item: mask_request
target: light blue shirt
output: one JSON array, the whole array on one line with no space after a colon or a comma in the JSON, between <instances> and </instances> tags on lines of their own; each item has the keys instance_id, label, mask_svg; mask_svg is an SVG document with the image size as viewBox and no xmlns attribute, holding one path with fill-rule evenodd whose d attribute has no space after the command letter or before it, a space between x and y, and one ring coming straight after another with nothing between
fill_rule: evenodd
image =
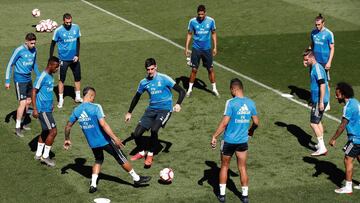
<instances>
[{"instance_id":1,"label":"light blue shirt","mask_svg":"<svg viewBox=\"0 0 360 203\"><path fill-rule=\"evenodd\" d=\"M256 107L254 102L250 99L246 97L240 98L235 96L234 98L227 100L225 107L224 116L229 116L230 120L225 130L223 138L225 142L235 144L248 143L248 132L252 118L252 116L257 115Z\"/></svg>"},{"instance_id":2,"label":"light blue shirt","mask_svg":"<svg viewBox=\"0 0 360 203\"><path fill-rule=\"evenodd\" d=\"M319 103L320 95L320 87L319 80L323 80L322 79L326 82L324 83L325 87L325 94L323 100L324 103L328 103L329 99L329 94L328 83L326 73L324 68L318 63L317 63L313 65L310 71L310 76L311 80L310 82L311 96L311 100L313 104L315 104Z\"/></svg>"},{"instance_id":3,"label":"light blue shirt","mask_svg":"<svg viewBox=\"0 0 360 203\"><path fill-rule=\"evenodd\" d=\"M334 36L332 32L328 29L324 27L320 32L317 28L316 30L316 28L312 30L311 35L311 40L313 44L313 50L315 57L318 63L325 64L328 62L330 54L330 45L333 44L334 44Z\"/></svg>"},{"instance_id":4,"label":"light blue shirt","mask_svg":"<svg viewBox=\"0 0 360 203\"><path fill-rule=\"evenodd\" d=\"M72 113L68 121L72 123L79 121L80 128L81 128L85 136L90 147L93 148L101 147L107 145L111 140L110 138L102 128L100 125L99 120L105 117L103 110L100 104L97 104L88 102L84 102L75 108Z\"/></svg>"},{"instance_id":5,"label":"light blue shirt","mask_svg":"<svg viewBox=\"0 0 360 203\"><path fill-rule=\"evenodd\" d=\"M141 94L145 92L145 91L148 93L149 97L149 105L148 109L152 109L167 110L172 111L172 94L171 89L175 85L175 81L167 75L157 72L155 76L150 80L146 78L140 81L137 91Z\"/></svg>"},{"instance_id":6,"label":"light blue shirt","mask_svg":"<svg viewBox=\"0 0 360 203\"><path fill-rule=\"evenodd\" d=\"M81 34L79 26L76 24L72 24L70 30L66 30L63 25L62 25L56 29L53 35L53 39L56 43L57 41L58 48L58 52L60 60L67 61L72 61L74 57L76 54L76 52L79 47L77 47L77 39L80 38Z\"/></svg>"},{"instance_id":7,"label":"light blue shirt","mask_svg":"<svg viewBox=\"0 0 360 203\"><path fill-rule=\"evenodd\" d=\"M190 20L188 26L188 31L192 33L193 33L193 43L192 47L199 50L207 50L211 49L211 38L212 32L216 31L215 21L214 19L208 16L206 16L203 21L199 21L198 18L195 17Z\"/></svg>"},{"instance_id":8,"label":"light blue shirt","mask_svg":"<svg viewBox=\"0 0 360 203\"><path fill-rule=\"evenodd\" d=\"M348 135L348 139L349 141L353 141L354 144L360 144L360 104L358 100L354 98L350 98L348 102L346 103L344 108L343 111L343 118L344 118L348 120L348 124L346 126L347 133Z\"/></svg>"},{"instance_id":9,"label":"light blue shirt","mask_svg":"<svg viewBox=\"0 0 360 203\"><path fill-rule=\"evenodd\" d=\"M38 91L38 92L36 96L36 105L39 113L40 112L52 112L53 108L53 91L54 81L53 76L49 74L45 71L43 71L36 79L34 83L34 89L35 87Z\"/></svg>"},{"instance_id":10,"label":"light blue shirt","mask_svg":"<svg viewBox=\"0 0 360 203\"><path fill-rule=\"evenodd\" d=\"M15 49L8 63L6 71L5 82L6 84L10 84L11 77L12 73L12 67L15 66L14 71L14 82L32 82L31 73L33 69L37 76L40 75L36 61L37 51L35 47L33 49L29 50L26 46L27 45L21 45Z\"/></svg>"}]
</instances>

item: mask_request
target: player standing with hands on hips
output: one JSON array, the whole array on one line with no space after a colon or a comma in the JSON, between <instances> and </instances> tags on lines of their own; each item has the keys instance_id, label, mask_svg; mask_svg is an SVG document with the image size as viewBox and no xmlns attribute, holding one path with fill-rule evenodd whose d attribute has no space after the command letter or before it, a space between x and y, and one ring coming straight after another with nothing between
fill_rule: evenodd
<instances>
[{"instance_id":1,"label":"player standing with hands on hips","mask_svg":"<svg viewBox=\"0 0 360 203\"><path fill-rule=\"evenodd\" d=\"M221 143L221 167L219 177L220 194L218 196L218 200L221 202L225 202L225 197L226 185L231 158L234 153L236 154L238 168L240 175L240 181L242 188L242 194L241 201L245 203L248 202L248 178L246 165L248 150L248 140L250 135L251 137L259 124L259 120L255 104L252 100L244 96L243 90L244 90L242 82L237 78L231 80L230 85L230 90L233 97L232 99L227 100L223 118L217 129L212 136L211 145L214 150L217 143L217 138L223 131L224 133L223 139ZM250 126L252 119L252 125Z\"/></svg>"}]
</instances>

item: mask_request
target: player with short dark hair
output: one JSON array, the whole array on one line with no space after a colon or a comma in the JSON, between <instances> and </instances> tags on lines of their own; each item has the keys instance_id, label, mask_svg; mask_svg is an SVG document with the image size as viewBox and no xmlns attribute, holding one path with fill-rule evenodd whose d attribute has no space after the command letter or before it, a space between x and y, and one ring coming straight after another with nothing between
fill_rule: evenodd
<instances>
[{"instance_id":1,"label":"player with short dark hair","mask_svg":"<svg viewBox=\"0 0 360 203\"><path fill-rule=\"evenodd\" d=\"M325 18L321 15L323 14L319 14L315 19L315 28L312 30L311 35L311 48L313 51L316 61L321 64L324 69L325 67L328 83L330 80L330 70L332 63L332 59L333 61L335 47L334 46L334 36L332 32L327 28L325 26ZM330 110L330 105L328 104L325 110ZM330 85L328 84L329 92L330 90Z\"/></svg>"},{"instance_id":2,"label":"player with short dark hair","mask_svg":"<svg viewBox=\"0 0 360 203\"><path fill-rule=\"evenodd\" d=\"M65 128L65 136L64 147L67 151L71 145L70 136L70 132L73 125L77 120L81 128L95 157L95 162L92 169L92 178L89 193L93 193L97 191L97 179L101 169L101 166L104 160L104 156L103 151L105 151L114 157L121 167L132 176L135 186L137 186L143 183L150 181L151 177L147 176L139 176L134 170L120 149L123 145L120 139L115 135L110 127L105 120L105 116L100 104L93 103L95 99L96 93L95 89L92 87L87 87L83 89L84 102L74 109Z\"/></svg>"},{"instance_id":3,"label":"player with short dark hair","mask_svg":"<svg viewBox=\"0 0 360 203\"><path fill-rule=\"evenodd\" d=\"M329 94L328 83L325 71L321 64L316 61L313 51L308 48L303 54L303 65L310 68L310 81L311 97L311 101L312 109L311 107L310 125L316 136L319 143L314 147L318 150L310 155L315 156L327 155L327 150L324 141L323 133L324 135L324 130L323 126L321 122L325 109L329 101Z\"/></svg>"},{"instance_id":4,"label":"player with short dark hair","mask_svg":"<svg viewBox=\"0 0 360 203\"><path fill-rule=\"evenodd\" d=\"M47 66L43 72L36 78L32 92L33 116L39 119L42 129L42 133L39 135L37 149L35 156L34 155L35 160L40 160L46 164L51 167L55 166L55 161L49 157L49 153L52 145L57 134L57 130L56 125L54 118L52 114L53 108L53 89L54 83L53 74L58 70L59 66L59 59L53 56L49 58Z\"/></svg>"},{"instance_id":5,"label":"player with short dark hair","mask_svg":"<svg viewBox=\"0 0 360 203\"><path fill-rule=\"evenodd\" d=\"M208 72L209 79L212 85L212 91L217 97L219 94L216 87L215 74L213 66L213 58L217 53L217 39L215 21L214 19L206 15L206 9L204 5L199 5L197 11L198 16L193 18L189 21L185 49L185 54L188 58L190 54L189 47L191 39L193 37L192 49L191 53L190 66L192 69L190 76L189 84L189 88L187 91L186 96L190 96L192 91L193 86L200 63L200 59L202 58L203 66L207 68ZM211 42L211 38L213 42L213 50L211 50Z\"/></svg>"},{"instance_id":6,"label":"player with short dark hair","mask_svg":"<svg viewBox=\"0 0 360 203\"><path fill-rule=\"evenodd\" d=\"M36 42L36 35L33 33L28 33L25 37L25 43L15 49L8 63L6 71L5 80L5 88L10 90L10 80L12 73L12 67L14 66L14 76L15 89L18 102L19 100L19 105L17 109L16 118L15 134L19 137L23 137L24 136L21 129L30 130L29 126L22 126L22 122L24 114L27 110L31 103L32 80L31 76L31 72L34 71L36 75L40 74L36 60L37 55L37 51L35 46Z\"/></svg>"},{"instance_id":7,"label":"player with short dark hair","mask_svg":"<svg viewBox=\"0 0 360 203\"><path fill-rule=\"evenodd\" d=\"M248 148L248 142L249 136L252 136L259 123L256 107L254 101L244 96L243 90L244 90L242 82L237 78L231 80L230 85L230 90L233 97L232 99L227 100L224 113L224 116L217 129L212 136L211 145L214 150L216 147L218 136L224 131L224 135L221 144L221 167L219 177L220 194L218 196L218 200L221 202L225 202L225 197L226 185L231 158L234 153L236 154L238 168L240 175L240 181L242 188L242 196L241 198L242 202L248 202L248 177L246 167Z\"/></svg>"},{"instance_id":8,"label":"player with short dark hair","mask_svg":"<svg viewBox=\"0 0 360 203\"><path fill-rule=\"evenodd\" d=\"M157 72L157 67L155 59L149 57L145 62L145 66L148 76L140 81L137 91L125 116L125 123L131 120L133 110L137 104L141 96L146 91L150 97L149 101L149 105L132 135L134 138L137 146L141 150L130 159L132 160L137 160L145 157L145 147L142 138L143 133L151 128L151 147L147 154L144 164L145 164L145 169L151 167L153 160L153 154L158 144L158 132L162 126L163 129L170 118L172 111L179 112L181 109L181 104L185 96L185 91L170 77L164 74ZM174 107L172 105L172 94L171 89L173 89L179 93L178 99Z\"/></svg>"},{"instance_id":9,"label":"player with short dark hair","mask_svg":"<svg viewBox=\"0 0 360 203\"><path fill-rule=\"evenodd\" d=\"M75 84L75 102L79 103L83 102L80 93L81 69L79 57L80 49L80 40L81 34L79 26L76 24L72 23L72 15L66 12L63 16L63 25L59 26L54 32L50 48L50 56L53 56L54 50L56 43L58 44L58 53L60 60L60 67L59 82L58 86L59 90L59 97L58 108L62 108L64 101L64 84L68 67L70 67L73 73Z\"/></svg>"},{"instance_id":10,"label":"player with short dark hair","mask_svg":"<svg viewBox=\"0 0 360 203\"><path fill-rule=\"evenodd\" d=\"M354 98L354 92L352 86L346 83L342 82L337 84L335 94L336 98L340 104L345 104L343 112L341 123L333 136L328 143L332 146L335 146L336 140L343 132L346 127L348 137L348 141L343 149L345 153L344 159L345 169L345 186L341 188L335 190L336 193L352 193L352 183L353 165L353 161L355 158L360 159L360 104L358 100ZM360 185L353 187L356 189L360 189Z\"/></svg>"}]
</instances>

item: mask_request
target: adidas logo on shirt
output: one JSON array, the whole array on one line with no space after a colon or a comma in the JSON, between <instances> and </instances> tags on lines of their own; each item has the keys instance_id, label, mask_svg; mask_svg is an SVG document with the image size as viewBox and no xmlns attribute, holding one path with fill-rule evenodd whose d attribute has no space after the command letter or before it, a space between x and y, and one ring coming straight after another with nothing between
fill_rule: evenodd
<instances>
[{"instance_id":1,"label":"adidas logo on shirt","mask_svg":"<svg viewBox=\"0 0 360 203\"><path fill-rule=\"evenodd\" d=\"M77 119L81 122L84 122L89 121L92 119L87 115L88 114L84 111L83 110L79 118Z\"/></svg>"},{"instance_id":2,"label":"adidas logo on shirt","mask_svg":"<svg viewBox=\"0 0 360 203\"><path fill-rule=\"evenodd\" d=\"M247 105L245 103L239 110L237 113L238 115L241 114L250 114L250 111Z\"/></svg>"}]
</instances>

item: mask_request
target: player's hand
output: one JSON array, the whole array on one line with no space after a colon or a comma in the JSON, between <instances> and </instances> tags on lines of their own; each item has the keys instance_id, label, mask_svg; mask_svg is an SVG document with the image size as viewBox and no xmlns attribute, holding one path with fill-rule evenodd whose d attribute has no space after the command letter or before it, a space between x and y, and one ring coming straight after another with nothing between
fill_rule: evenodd
<instances>
[{"instance_id":1,"label":"player's hand","mask_svg":"<svg viewBox=\"0 0 360 203\"><path fill-rule=\"evenodd\" d=\"M125 117L125 121L126 123L130 121L132 116L132 114L128 112L129 113L126 113Z\"/></svg>"},{"instance_id":2,"label":"player's hand","mask_svg":"<svg viewBox=\"0 0 360 203\"><path fill-rule=\"evenodd\" d=\"M190 56L190 52L188 48L185 48L185 49L184 53L186 57Z\"/></svg>"},{"instance_id":3,"label":"player's hand","mask_svg":"<svg viewBox=\"0 0 360 203\"><path fill-rule=\"evenodd\" d=\"M116 139L114 140L115 144L119 149L124 147L123 143L122 142L120 139Z\"/></svg>"},{"instance_id":4,"label":"player's hand","mask_svg":"<svg viewBox=\"0 0 360 203\"><path fill-rule=\"evenodd\" d=\"M10 84L5 84L5 87L8 91L10 88Z\"/></svg>"},{"instance_id":5,"label":"player's hand","mask_svg":"<svg viewBox=\"0 0 360 203\"><path fill-rule=\"evenodd\" d=\"M248 136L253 136L254 132L254 130L249 129L248 132Z\"/></svg>"},{"instance_id":6,"label":"player's hand","mask_svg":"<svg viewBox=\"0 0 360 203\"><path fill-rule=\"evenodd\" d=\"M331 138L329 142L329 145L334 147L336 143L336 140L332 138Z\"/></svg>"},{"instance_id":7,"label":"player's hand","mask_svg":"<svg viewBox=\"0 0 360 203\"><path fill-rule=\"evenodd\" d=\"M173 107L173 111L176 112L180 112L181 110L181 106L178 104L177 104Z\"/></svg>"},{"instance_id":8,"label":"player's hand","mask_svg":"<svg viewBox=\"0 0 360 203\"><path fill-rule=\"evenodd\" d=\"M71 146L72 144L70 140L66 140L65 139L64 144L63 146L65 150L68 150Z\"/></svg>"},{"instance_id":9,"label":"player's hand","mask_svg":"<svg viewBox=\"0 0 360 203\"><path fill-rule=\"evenodd\" d=\"M218 49L214 48L212 54L214 56L218 55L217 54L217 50Z\"/></svg>"},{"instance_id":10,"label":"player's hand","mask_svg":"<svg viewBox=\"0 0 360 203\"><path fill-rule=\"evenodd\" d=\"M211 144L212 149L215 149L216 148L217 140L216 138L212 137L212 140L210 144Z\"/></svg>"},{"instance_id":11,"label":"player's hand","mask_svg":"<svg viewBox=\"0 0 360 203\"><path fill-rule=\"evenodd\" d=\"M73 61L74 62L76 62L74 63L78 62L79 58L78 56L74 56Z\"/></svg>"},{"instance_id":12,"label":"player's hand","mask_svg":"<svg viewBox=\"0 0 360 203\"><path fill-rule=\"evenodd\" d=\"M33 114L32 112L33 117L37 119L39 115L39 114L37 110L38 109L33 109Z\"/></svg>"},{"instance_id":13,"label":"player's hand","mask_svg":"<svg viewBox=\"0 0 360 203\"><path fill-rule=\"evenodd\" d=\"M329 63L326 63L325 68L326 70L330 70L331 66L331 63L327 62Z\"/></svg>"},{"instance_id":14,"label":"player's hand","mask_svg":"<svg viewBox=\"0 0 360 203\"><path fill-rule=\"evenodd\" d=\"M324 104L325 103L321 102L319 104L319 109L320 111L324 111Z\"/></svg>"}]
</instances>

